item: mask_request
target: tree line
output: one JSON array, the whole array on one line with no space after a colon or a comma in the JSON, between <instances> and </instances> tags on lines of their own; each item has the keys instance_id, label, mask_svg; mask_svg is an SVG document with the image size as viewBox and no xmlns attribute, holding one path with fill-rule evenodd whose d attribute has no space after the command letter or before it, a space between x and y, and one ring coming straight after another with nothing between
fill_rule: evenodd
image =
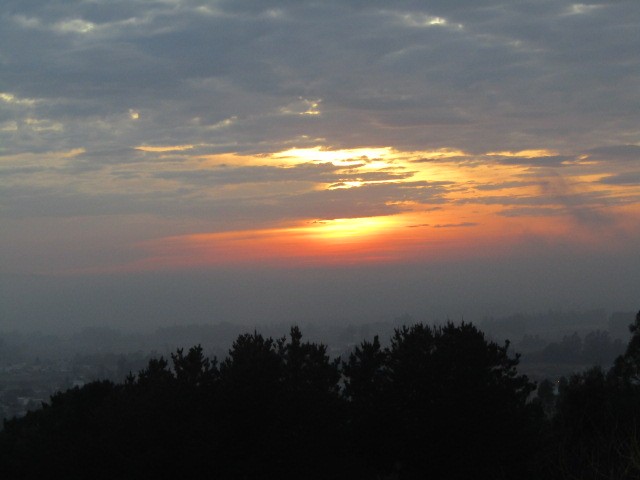
<instances>
[{"instance_id":1,"label":"tree line","mask_svg":"<svg viewBox=\"0 0 640 480\"><path fill-rule=\"evenodd\" d=\"M609 372L598 369L575 375L557 385L544 381L536 391L536 385L517 371L519 356L509 354L509 342L501 345L487 339L480 329L469 323L433 327L422 324L397 328L386 348L377 337L359 344L346 359L330 359L326 345L304 341L299 329L293 326L288 337L272 339L255 332L238 336L224 360L206 358L201 346L178 350L168 358L152 358L146 367L123 382L98 381L54 395L43 407L18 419L6 420L0 436L0 476L13 479L49 478L86 479L200 478L225 479L299 478L312 479L407 479L438 478L455 479L614 478L637 478L640 471L640 447L636 430L640 411L640 312L626 352Z\"/></svg>"}]
</instances>

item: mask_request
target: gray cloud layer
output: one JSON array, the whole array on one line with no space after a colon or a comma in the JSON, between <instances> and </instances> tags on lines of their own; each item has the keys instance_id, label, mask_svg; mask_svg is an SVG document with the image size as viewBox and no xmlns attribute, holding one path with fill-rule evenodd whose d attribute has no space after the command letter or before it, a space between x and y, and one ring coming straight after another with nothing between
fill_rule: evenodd
<instances>
[{"instance_id":1,"label":"gray cloud layer","mask_svg":"<svg viewBox=\"0 0 640 480\"><path fill-rule=\"evenodd\" d=\"M549 146L573 151L577 141L586 148L635 142L636 129L631 124L640 108L637 86L640 9L634 0L576 4L569 1L459 2L308 2L96 1L88 2L3 2L0 20L2 88L19 99L2 109L4 153L86 147L91 150L111 145L209 143L224 151L277 151L283 144L310 134L340 147L377 143L407 149L453 145L471 151ZM315 104L321 115L299 115Z\"/></svg>"},{"instance_id":2,"label":"gray cloud layer","mask_svg":"<svg viewBox=\"0 0 640 480\"><path fill-rule=\"evenodd\" d=\"M321 166L286 169L259 166L204 172L176 168L149 174L149 163L172 162L134 149L138 145L196 145L191 154L279 151L294 146L352 147L382 145L402 150L460 148L469 153L547 148L561 153L544 156L494 156L494 162L552 168L573 163L580 153L605 164L638 159L639 94L637 88L640 8L635 1L584 2L526 0L504 3L493 0L445 2L277 1L75 1L5 1L0 11L0 68L2 75L0 102L0 157L85 149L63 165L0 165L0 179L32 173L68 174L69 182L82 181L71 176L120 164L144 167L105 171L121 194L129 195L127 180L150 177L184 183L179 193L190 194L195 183L217 185L256 181L316 181L333 176ZM367 180L409 178L410 172L368 172ZM615 172L602 182L626 184L637 179L631 173ZM350 175L340 174L332 182L345 181Z\"/></svg>"}]
</instances>

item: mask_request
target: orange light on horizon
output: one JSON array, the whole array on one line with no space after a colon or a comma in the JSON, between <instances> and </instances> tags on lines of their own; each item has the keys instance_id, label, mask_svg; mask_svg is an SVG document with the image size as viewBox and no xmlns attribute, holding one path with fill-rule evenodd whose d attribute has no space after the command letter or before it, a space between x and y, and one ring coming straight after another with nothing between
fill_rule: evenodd
<instances>
[{"instance_id":1,"label":"orange light on horizon","mask_svg":"<svg viewBox=\"0 0 640 480\"><path fill-rule=\"evenodd\" d=\"M503 209L499 206L487 207L472 217L466 216L466 206L461 205L455 211L411 212L389 216L328 220L311 220L286 227L207 233L199 233L157 238L137 244L138 259L119 265L110 264L61 272L72 275L83 274L158 271L180 271L230 267L237 268L303 268L344 267L364 265L435 263L468 259L488 259L520 254L524 251L539 251L555 245L573 245L576 250L588 251L601 248L604 240L609 248L624 247L623 239L637 232L640 225L627 225L624 238L617 227L603 237L563 212L550 217L545 213L516 217L495 215ZM627 214L637 214L637 209L629 207Z\"/></svg>"},{"instance_id":2,"label":"orange light on horizon","mask_svg":"<svg viewBox=\"0 0 640 480\"><path fill-rule=\"evenodd\" d=\"M165 266L176 266L191 267L199 265L256 262L265 263L287 261L294 264L331 263L357 263L373 260L380 261L389 257L388 235L392 233L398 221L390 217L372 217L366 218L323 220L316 220L286 228L210 233L202 233L163 238L144 243L139 245L151 255L138 267L154 269L154 262L161 268Z\"/></svg>"},{"instance_id":3,"label":"orange light on horizon","mask_svg":"<svg viewBox=\"0 0 640 480\"><path fill-rule=\"evenodd\" d=\"M378 264L429 259L436 260L461 256L476 255L478 246L485 246L490 239L493 244L496 237L478 238L468 235L470 229L461 227L476 227L471 223L452 223L445 217L432 224L415 224L425 220L425 216L409 212L404 215L323 220L314 220L283 228L192 234L161 238L137 245L145 254L144 258L124 266L119 270L134 271L205 268L228 265L256 265L285 267Z\"/></svg>"}]
</instances>

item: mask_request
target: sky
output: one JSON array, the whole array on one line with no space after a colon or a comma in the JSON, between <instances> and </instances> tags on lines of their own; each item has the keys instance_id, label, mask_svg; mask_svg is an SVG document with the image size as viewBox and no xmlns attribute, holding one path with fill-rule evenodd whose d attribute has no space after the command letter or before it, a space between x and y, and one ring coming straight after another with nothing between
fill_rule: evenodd
<instances>
[{"instance_id":1,"label":"sky","mask_svg":"<svg viewBox=\"0 0 640 480\"><path fill-rule=\"evenodd\" d=\"M575 3L563 0L425 0L421 1L303 0L4 0L0 6L0 328L59 330L97 324L129 327L220 321L244 322L365 321L408 314L433 318L468 318L561 308L635 310L640 306L640 7L636 0Z\"/></svg>"}]
</instances>

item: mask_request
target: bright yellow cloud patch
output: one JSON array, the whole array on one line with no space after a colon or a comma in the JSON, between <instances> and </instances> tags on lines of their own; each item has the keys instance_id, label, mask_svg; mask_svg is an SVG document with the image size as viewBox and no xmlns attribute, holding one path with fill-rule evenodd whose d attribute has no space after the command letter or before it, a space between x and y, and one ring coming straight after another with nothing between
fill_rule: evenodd
<instances>
[{"instance_id":1,"label":"bright yellow cloud patch","mask_svg":"<svg viewBox=\"0 0 640 480\"><path fill-rule=\"evenodd\" d=\"M144 145L140 146L133 147L137 150L148 152L160 153L176 151L185 151L193 149L195 145L185 145L163 146L147 146Z\"/></svg>"},{"instance_id":2,"label":"bright yellow cloud patch","mask_svg":"<svg viewBox=\"0 0 640 480\"><path fill-rule=\"evenodd\" d=\"M552 150L544 149L529 149L531 150L511 151L503 151L489 152L485 154L488 156L520 157L525 158L540 157L553 156L558 155L558 152Z\"/></svg>"},{"instance_id":3,"label":"bright yellow cloud patch","mask_svg":"<svg viewBox=\"0 0 640 480\"><path fill-rule=\"evenodd\" d=\"M331 150L318 147L312 148L296 148L288 150L271 155L272 158L279 159L287 159L298 163L302 161L339 162L349 161L352 163L359 163L363 157L370 159L385 158L391 155L392 151L391 147L367 148L349 149Z\"/></svg>"}]
</instances>

